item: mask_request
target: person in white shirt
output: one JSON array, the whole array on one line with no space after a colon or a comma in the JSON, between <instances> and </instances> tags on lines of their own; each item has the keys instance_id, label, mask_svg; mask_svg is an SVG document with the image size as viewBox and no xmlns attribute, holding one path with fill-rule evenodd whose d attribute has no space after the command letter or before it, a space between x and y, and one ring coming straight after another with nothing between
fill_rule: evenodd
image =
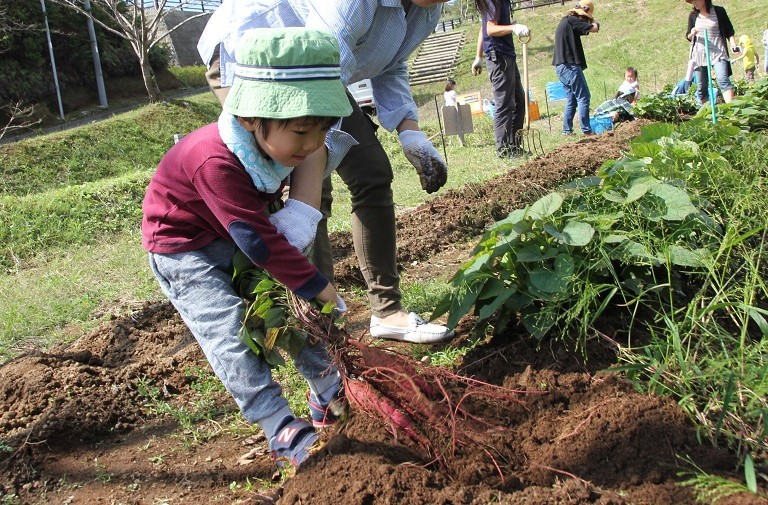
<instances>
[{"instance_id":1,"label":"person in white shirt","mask_svg":"<svg viewBox=\"0 0 768 505\"><path fill-rule=\"evenodd\" d=\"M457 93L455 89L456 83L454 79L448 79L445 86L444 97L446 107L447 106L457 106Z\"/></svg>"},{"instance_id":2,"label":"person in white shirt","mask_svg":"<svg viewBox=\"0 0 768 505\"><path fill-rule=\"evenodd\" d=\"M618 89L615 98L623 98L634 106L639 98L640 94L639 90L638 73L634 67L627 67L625 71L625 79Z\"/></svg>"},{"instance_id":3,"label":"person in white shirt","mask_svg":"<svg viewBox=\"0 0 768 505\"><path fill-rule=\"evenodd\" d=\"M765 49L764 60L764 69L767 74L768 74L768 25L767 23L767 28L764 32L762 38L762 45L763 43Z\"/></svg>"},{"instance_id":4,"label":"person in white shirt","mask_svg":"<svg viewBox=\"0 0 768 505\"><path fill-rule=\"evenodd\" d=\"M429 193L437 192L447 181L447 166L442 157L418 126L418 110L411 92L407 74L407 61L411 53L433 32L439 21L445 0L225 0L210 18L198 43L198 50L208 69L206 76L213 92L222 101L232 83L234 72L237 43L242 34L251 28L306 27L333 33L340 45L342 81L347 85L363 79L370 79L377 106L378 121L388 131L397 131L405 156L418 172L422 188ZM387 154L376 135L377 126L349 96L354 111L340 123L339 132L351 135L357 143L341 161L337 171L350 190L352 207L352 237L361 271L367 285L372 314L369 331L373 337L420 343L431 343L445 340L454 334L444 326L428 322L402 308L397 259L395 215L391 183L394 176ZM291 179L291 198L322 210L323 218L315 229L297 216L296 223L297 233L315 240L312 261L327 278L333 279L333 261L327 231L327 218L331 212L331 192L330 177L324 180L322 201L309 201L310 189L321 184L323 174L304 172Z\"/></svg>"}]
</instances>

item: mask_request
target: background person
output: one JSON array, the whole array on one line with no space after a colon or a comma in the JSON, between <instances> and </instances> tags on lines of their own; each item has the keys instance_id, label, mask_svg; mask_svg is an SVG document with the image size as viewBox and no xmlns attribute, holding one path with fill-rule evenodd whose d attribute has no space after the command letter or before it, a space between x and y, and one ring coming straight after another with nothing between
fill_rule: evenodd
<instances>
[{"instance_id":1,"label":"background person","mask_svg":"<svg viewBox=\"0 0 768 505\"><path fill-rule=\"evenodd\" d=\"M302 26L329 31L337 38L341 49L342 80L346 84L370 78L377 105L377 117L386 130L397 131L405 156L418 172L423 189L429 193L436 192L447 181L447 166L436 149L419 128L417 108L411 93L407 75L407 58L433 32L441 16L443 0L225 0L210 18L198 44L200 55L209 68L207 77L213 91L221 101L231 83L238 40L244 30L256 27ZM367 285L372 314L370 328L373 337L425 343L441 341L453 335L445 326L428 323L414 313L403 310L397 265L395 217L392 190L393 171L387 156L376 135L377 126L349 96L354 112L342 121L340 129L352 136L357 143L343 159L337 171L350 190L352 207L352 236L360 268ZM294 174L291 181L291 197L321 209L323 218L316 229L297 219L296 225L304 236L316 237L312 260L329 279L333 274L333 263L326 221L331 211L331 193L330 178L325 180L322 201L310 202L305 190L320 184L321 174L306 172Z\"/></svg>"},{"instance_id":2,"label":"background person","mask_svg":"<svg viewBox=\"0 0 768 505\"><path fill-rule=\"evenodd\" d=\"M768 73L768 22L766 25L766 29L763 34L762 39L762 43L764 46L764 70L767 75Z\"/></svg>"},{"instance_id":3,"label":"background person","mask_svg":"<svg viewBox=\"0 0 768 505\"><path fill-rule=\"evenodd\" d=\"M621 98L629 102L630 104L635 105L640 96L638 76L637 70L633 67L627 67L625 70L625 79L619 87L615 96L616 99Z\"/></svg>"},{"instance_id":4,"label":"background person","mask_svg":"<svg viewBox=\"0 0 768 505\"><path fill-rule=\"evenodd\" d=\"M757 66L759 63L759 57L756 52L752 40L748 35L744 34L739 37L740 54L731 60L732 63L739 60L742 60L745 74L745 80L748 82L755 82L755 73Z\"/></svg>"},{"instance_id":5,"label":"background person","mask_svg":"<svg viewBox=\"0 0 768 505\"><path fill-rule=\"evenodd\" d=\"M444 95L445 106L450 106L457 107L457 93L455 89L456 81L452 79L448 79L445 86Z\"/></svg>"},{"instance_id":6,"label":"background person","mask_svg":"<svg viewBox=\"0 0 768 505\"><path fill-rule=\"evenodd\" d=\"M734 92L730 77L732 72L728 47L728 41L734 53L740 52L736 43L734 28L724 8L720 6L714 6L711 0L684 0L694 7L689 15L686 37L691 43L691 58L695 63L695 71L697 83L697 97L702 104L708 102L710 98L708 89L710 76L708 71L704 35L707 34L710 61L721 93L725 102L729 103L733 100Z\"/></svg>"},{"instance_id":7,"label":"background person","mask_svg":"<svg viewBox=\"0 0 768 505\"><path fill-rule=\"evenodd\" d=\"M150 266L161 287L198 342L215 373L233 397L248 422L259 424L280 467L284 459L297 466L306 459L317 437L313 425L328 425L334 418L325 410L340 397L340 377L323 346L306 344L294 358L297 370L307 380L313 423L296 418L273 378L268 364L239 338L246 305L232 285L233 257L237 249L300 297L334 303L343 310L345 305L330 282L275 226L271 220L286 209L270 215L268 208L280 200L287 175L317 166L324 170L328 157L324 144L329 127L352 111L340 78L339 47L334 37L328 33L301 29L264 29L245 32L239 45L232 90L225 101L218 121L188 134L163 157L148 186L143 203L142 244L149 254ZM316 223L319 216L309 215L305 218Z\"/></svg>"},{"instance_id":8,"label":"background person","mask_svg":"<svg viewBox=\"0 0 768 505\"><path fill-rule=\"evenodd\" d=\"M493 90L495 109L493 118L496 150L498 156L504 158L520 156L523 152L519 145L517 132L523 129L525 118L525 95L517 64L513 36L526 37L530 35L528 27L512 19L511 3L503 0L475 0L475 5L481 16L481 29L478 36L475 59L472 65L473 74L478 76L482 67L483 54L487 62L489 76Z\"/></svg>"},{"instance_id":9,"label":"background person","mask_svg":"<svg viewBox=\"0 0 768 505\"><path fill-rule=\"evenodd\" d=\"M573 9L569 10L566 16L562 18L555 32L554 47L554 53L552 64L560 81L565 88L567 96L564 110L563 127L563 134L569 135L573 134L573 120L577 110L581 130L583 134L588 135L592 134L589 122L589 112L591 96L586 79L583 72L587 67L581 37L598 32L601 25L594 20L594 5L592 0L581 0Z\"/></svg>"}]
</instances>

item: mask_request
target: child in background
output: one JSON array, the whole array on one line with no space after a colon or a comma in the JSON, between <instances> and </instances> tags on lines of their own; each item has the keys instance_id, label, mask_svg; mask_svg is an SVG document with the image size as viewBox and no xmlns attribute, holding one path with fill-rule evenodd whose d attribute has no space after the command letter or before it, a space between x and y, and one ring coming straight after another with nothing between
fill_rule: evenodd
<instances>
[{"instance_id":1,"label":"child in background","mask_svg":"<svg viewBox=\"0 0 768 505\"><path fill-rule=\"evenodd\" d=\"M332 125L352 112L340 74L339 46L332 34L303 28L255 29L245 34L238 49L234 83L217 121L187 135L162 158L147 188L143 204L142 245L148 251L151 270L200 345L214 371L236 402L248 422L260 424L278 467L287 461L297 467L308 457L319 436L314 429L331 425L344 402L339 375L323 345L307 343L293 358L297 369L309 385L309 403L312 423L296 417L271 374L270 366L238 338L246 306L232 285L232 259L237 249L300 297L335 303L339 311L347 309L334 287L302 253L315 237L293 237L294 224L308 219L316 227L321 213L303 202L289 198L283 208L269 215L271 208L279 207L287 176L294 170L326 170L338 162L350 146L327 134Z\"/></svg>"},{"instance_id":2,"label":"child in background","mask_svg":"<svg viewBox=\"0 0 768 505\"><path fill-rule=\"evenodd\" d=\"M640 94L639 90L638 73L636 69L632 67L627 67L625 71L625 80L619 87L617 92L614 98L622 98L635 106Z\"/></svg>"},{"instance_id":3,"label":"child in background","mask_svg":"<svg viewBox=\"0 0 768 505\"><path fill-rule=\"evenodd\" d=\"M766 23L766 29L763 34L762 39L762 43L764 47L764 70L768 75L768 23Z\"/></svg>"},{"instance_id":4,"label":"child in background","mask_svg":"<svg viewBox=\"0 0 768 505\"><path fill-rule=\"evenodd\" d=\"M742 60L745 73L745 78L747 82L755 82L755 72L756 68L759 63L759 57L756 52L751 38L746 34L739 37L739 45L741 48L739 55L732 59L732 62Z\"/></svg>"},{"instance_id":5,"label":"child in background","mask_svg":"<svg viewBox=\"0 0 768 505\"><path fill-rule=\"evenodd\" d=\"M444 97L446 107L447 106L457 106L457 93L455 89L456 83L453 79L448 79L445 86Z\"/></svg>"}]
</instances>

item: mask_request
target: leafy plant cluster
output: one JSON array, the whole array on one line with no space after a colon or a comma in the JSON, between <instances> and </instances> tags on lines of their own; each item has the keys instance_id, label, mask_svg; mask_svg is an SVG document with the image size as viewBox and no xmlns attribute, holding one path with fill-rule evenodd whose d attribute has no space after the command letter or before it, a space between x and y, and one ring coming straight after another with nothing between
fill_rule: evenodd
<instances>
[{"instance_id":1,"label":"leafy plant cluster","mask_svg":"<svg viewBox=\"0 0 768 505\"><path fill-rule=\"evenodd\" d=\"M679 123L687 117L696 114L699 108L695 98L695 86L691 87L686 95L673 95L673 86L667 85L658 93L646 95L642 95L638 102L633 108L633 112L636 117L657 121Z\"/></svg>"},{"instance_id":2,"label":"leafy plant cluster","mask_svg":"<svg viewBox=\"0 0 768 505\"><path fill-rule=\"evenodd\" d=\"M745 94L737 94L731 103L717 106L716 115L719 121L723 121L749 131L759 131L768 129L768 78L764 78L747 88ZM698 116L708 117L712 114L708 106L699 111Z\"/></svg>"},{"instance_id":3,"label":"leafy plant cluster","mask_svg":"<svg viewBox=\"0 0 768 505\"><path fill-rule=\"evenodd\" d=\"M486 231L472 258L453 278L454 292L443 298L435 313L450 312L448 324L452 326L473 309L481 322L499 314L503 324L514 314L519 314L527 330L537 338L542 338L557 327L557 334L573 328L584 339L595 320L616 295L625 304L635 303L660 290L660 285L672 282L664 273L673 266L703 269L722 230L706 212L701 197L688 188L684 180L655 173L654 159L645 155L654 150L658 158L675 158L690 163L702 163L705 157L695 143L667 138L656 143L643 142L635 145L636 154L629 154L620 160L606 162L596 176L579 179L521 209L516 210ZM655 130L659 135L669 128L658 126Z\"/></svg>"},{"instance_id":4,"label":"leafy plant cluster","mask_svg":"<svg viewBox=\"0 0 768 505\"><path fill-rule=\"evenodd\" d=\"M233 259L234 272L233 277L233 286L236 291L247 303L247 307L239 337L256 354L260 356L272 367L285 366L285 360L281 351L295 357L305 345L309 336L299 319L295 315L286 287L278 282L265 270L253 264L246 255L238 250ZM315 307L325 314L330 314L336 306L331 302L323 306Z\"/></svg>"},{"instance_id":5,"label":"leafy plant cluster","mask_svg":"<svg viewBox=\"0 0 768 505\"><path fill-rule=\"evenodd\" d=\"M499 329L516 318L537 339L558 338L580 347L589 338L600 333L601 315L623 318L620 333L629 337L620 347L621 369L643 389L675 397L699 427L703 435L716 442L722 440L745 456L761 461L768 459L768 363L768 322L766 272L766 230L762 215L768 203L764 160L768 147L768 137L738 128L737 107L731 107L716 126L703 116L679 125L655 124L645 128L622 159L606 161L595 176L579 179L513 213L486 230L471 259L451 279L453 291L440 301L434 315L448 313L449 325L453 326L464 316L472 312L480 322L494 322Z\"/></svg>"}]
</instances>

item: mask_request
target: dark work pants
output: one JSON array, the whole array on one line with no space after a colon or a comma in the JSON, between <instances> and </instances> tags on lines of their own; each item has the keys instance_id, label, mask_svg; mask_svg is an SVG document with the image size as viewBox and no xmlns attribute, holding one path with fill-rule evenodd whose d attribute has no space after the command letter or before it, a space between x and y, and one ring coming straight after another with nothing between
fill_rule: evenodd
<instances>
[{"instance_id":1,"label":"dark work pants","mask_svg":"<svg viewBox=\"0 0 768 505\"><path fill-rule=\"evenodd\" d=\"M498 54L496 63L487 59L488 74L493 88L495 105L494 120L494 126L496 149L501 155L510 148L518 147L516 142L515 133L523 128L525 117L525 96L515 57Z\"/></svg>"}]
</instances>

